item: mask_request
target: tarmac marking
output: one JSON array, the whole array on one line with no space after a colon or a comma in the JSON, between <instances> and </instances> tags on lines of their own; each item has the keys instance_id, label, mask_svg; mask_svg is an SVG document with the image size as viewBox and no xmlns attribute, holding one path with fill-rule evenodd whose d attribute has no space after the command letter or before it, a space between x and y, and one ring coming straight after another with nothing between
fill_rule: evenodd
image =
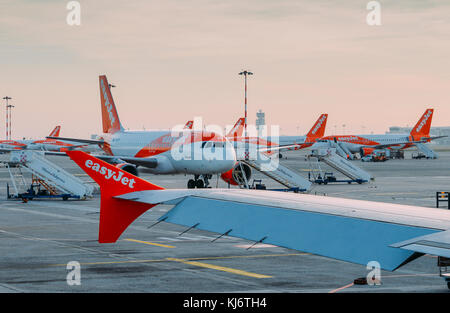
<instances>
[{"instance_id":1,"label":"tarmac marking","mask_svg":"<svg viewBox=\"0 0 450 313\"><path fill-rule=\"evenodd\" d=\"M329 291L329 293L335 293L339 291L353 286L354 284L355 283L351 283L349 284L336 289Z\"/></svg>"},{"instance_id":2,"label":"tarmac marking","mask_svg":"<svg viewBox=\"0 0 450 313\"><path fill-rule=\"evenodd\" d=\"M167 258L167 260L179 262L184 264L197 266L227 272L239 275L251 277L256 278L270 278L273 276L264 275L245 271L231 268L227 267L219 266L206 263L199 262L193 261L188 261L183 259L173 258Z\"/></svg>"},{"instance_id":3,"label":"tarmac marking","mask_svg":"<svg viewBox=\"0 0 450 313\"><path fill-rule=\"evenodd\" d=\"M404 195L411 195L420 194L417 192L386 192L384 193L375 193L372 195L381 196L387 196Z\"/></svg>"},{"instance_id":4,"label":"tarmac marking","mask_svg":"<svg viewBox=\"0 0 450 313\"><path fill-rule=\"evenodd\" d=\"M145 241L138 240L132 239L123 239L126 241L141 243L149 245L160 246L158 247L172 248L176 248L175 246L167 245L156 243Z\"/></svg>"},{"instance_id":5,"label":"tarmac marking","mask_svg":"<svg viewBox=\"0 0 450 313\"><path fill-rule=\"evenodd\" d=\"M184 258L183 261L209 260L227 259L242 258L259 258L268 257L289 256L308 255L308 253L295 253L291 254L273 254L251 255L225 256L209 257ZM114 264L137 263L163 262L169 261L166 257L165 259L130 260L118 261L111 261L89 262L83 262L85 263L80 262L80 265L101 265ZM52 264L48 266L65 266L68 264Z\"/></svg>"}]
</instances>

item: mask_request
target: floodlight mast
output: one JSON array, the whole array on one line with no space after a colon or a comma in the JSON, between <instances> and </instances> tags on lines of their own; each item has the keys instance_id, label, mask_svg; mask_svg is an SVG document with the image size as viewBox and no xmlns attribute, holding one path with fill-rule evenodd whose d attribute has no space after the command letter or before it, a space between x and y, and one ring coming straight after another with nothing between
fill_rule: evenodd
<instances>
[{"instance_id":1,"label":"floodlight mast","mask_svg":"<svg viewBox=\"0 0 450 313\"><path fill-rule=\"evenodd\" d=\"M246 148L245 151L245 159L247 160L249 157L248 148L247 129L247 76L249 75L253 75L253 73L249 71L245 70L241 72L240 71L239 75L244 75L245 91L245 112L244 131L244 140Z\"/></svg>"},{"instance_id":2,"label":"floodlight mast","mask_svg":"<svg viewBox=\"0 0 450 313\"><path fill-rule=\"evenodd\" d=\"M8 100L11 100L12 98L8 96L6 96L2 98L5 100L6 100L6 140L11 140L11 127L12 129L11 122L11 110L14 106L13 105L9 105Z\"/></svg>"}]
</instances>

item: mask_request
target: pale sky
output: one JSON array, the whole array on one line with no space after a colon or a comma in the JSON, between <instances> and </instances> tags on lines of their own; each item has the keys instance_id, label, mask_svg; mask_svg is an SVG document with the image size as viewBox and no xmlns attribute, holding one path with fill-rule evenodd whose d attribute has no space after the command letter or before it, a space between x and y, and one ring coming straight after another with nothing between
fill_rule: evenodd
<instances>
[{"instance_id":1,"label":"pale sky","mask_svg":"<svg viewBox=\"0 0 450 313\"><path fill-rule=\"evenodd\" d=\"M207 124L232 125L243 113L243 78L237 74L244 68L255 73L249 80L248 101L249 122L254 123L258 109L265 111L267 125L280 125L282 134L306 133L321 113L329 113L327 134L341 133L345 123L345 133L383 133L391 126L413 126L427 107L435 108L432 126L450 126L450 1L430 0L380 0L382 26L367 26L367 0L151 0L129 1L107 0L81 0L81 26L69 26L66 22L68 0L1 0L0 8L0 97L10 96L14 105L12 137L44 137L57 125L62 125L61 136L84 138L101 131L100 105L98 75L106 74L109 81L117 86L112 91L124 128L136 129L170 128L200 115ZM0 139L5 137L5 102L1 99L0 114Z\"/></svg>"}]
</instances>

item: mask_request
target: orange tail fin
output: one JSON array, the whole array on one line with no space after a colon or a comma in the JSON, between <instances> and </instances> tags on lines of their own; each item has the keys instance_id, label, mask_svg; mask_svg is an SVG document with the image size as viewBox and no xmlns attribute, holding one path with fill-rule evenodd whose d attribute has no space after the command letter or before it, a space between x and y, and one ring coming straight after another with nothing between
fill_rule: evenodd
<instances>
[{"instance_id":1,"label":"orange tail fin","mask_svg":"<svg viewBox=\"0 0 450 313\"><path fill-rule=\"evenodd\" d=\"M307 141L314 140L320 138L324 136L327 120L328 114L322 114L317 120L311 129L308 133L306 137Z\"/></svg>"},{"instance_id":2,"label":"orange tail fin","mask_svg":"<svg viewBox=\"0 0 450 313\"><path fill-rule=\"evenodd\" d=\"M103 133L114 133L118 131L122 131L123 128L120 122L116 107L110 90L110 86L105 75L101 75L103 76L99 76L100 89L101 105L102 121L103 127Z\"/></svg>"},{"instance_id":3,"label":"orange tail fin","mask_svg":"<svg viewBox=\"0 0 450 313\"><path fill-rule=\"evenodd\" d=\"M92 156L84 152L75 150L66 152L69 157L75 162L100 186L101 194L100 215L99 234L98 241L101 243L109 243L116 242L119 237L132 222L142 214L155 205L140 203L114 198L116 196L132 192L147 190L155 190L163 188L153 184Z\"/></svg>"},{"instance_id":4,"label":"orange tail fin","mask_svg":"<svg viewBox=\"0 0 450 313\"><path fill-rule=\"evenodd\" d=\"M246 118L239 118L235 125L234 126L228 133L226 136L227 137L242 137L244 129L245 119Z\"/></svg>"},{"instance_id":5,"label":"orange tail fin","mask_svg":"<svg viewBox=\"0 0 450 313\"><path fill-rule=\"evenodd\" d=\"M50 134L49 137L59 137L60 131L61 126L56 126Z\"/></svg>"},{"instance_id":6,"label":"orange tail fin","mask_svg":"<svg viewBox=\"0 0 450 313\"><path fill-rule=\"evenodd\" d=\"M410 134L414 137L428 136L430 131L431 123L434 110L435 109L427 109L417 123L412 130Z\"/></svg>"},{"instance_id":7,"label":"orange tail fin","mask_svg":"<svg viewBox=\"0 0 450 313\"><path fill-rule=\"evenodd\" d=\"M184 129L192 129L193 125L193 121L191 120L189 121L185 124Z\"/></svg>"}]
</instances>

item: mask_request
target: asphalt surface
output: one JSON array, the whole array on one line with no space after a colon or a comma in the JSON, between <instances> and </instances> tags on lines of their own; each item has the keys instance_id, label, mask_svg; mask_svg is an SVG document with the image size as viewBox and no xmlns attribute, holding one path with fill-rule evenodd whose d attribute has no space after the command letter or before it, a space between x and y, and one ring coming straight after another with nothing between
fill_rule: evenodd
<instances>
[{"instance_id":1,"label":"asphalt surface","mask_svg":"<svg viewBox=\"0 0 450 313\"><path fill-rule=\"evenodd\" d=\"M435 256L424 256L393 272L381 271L381 286L353 285L354 279L365 276L370 272L366 267L287 249L261 244L248 248L253 242L225 236L214 242L217 234L193 229L181 235L185 228L162 222L150 228L171 206L158 206L148 211L130 226L116 244L101 244L97 242L99 210L99 194L88 200L35 200L24 203L19 200L6 200L6 183L10 180L7 168L0 168L0 292L86 292L90 293L107 292L185 292L189 293L230 292L320 292L413 292L448 293L447 286L439 275ZM440 159L434 160L411 160L411 153L405 153L406 159L375 163L352 162L375 175L375 181L365 184L352 184L342 183L314 186L311 193L338 197L434 207L436 191L450 191L449 152L439 152ZM154 176L142 171L140 176L167 188L185 188L189 176L180 175ZM307 176L310 167L304 158L304 152L288 152L281 163ZM69 159L61 157L48 157L52 161L87 181L91 180ZM254 178L261 178L268 188L282 187L259 174L255 174ZM225 183L213 178L210 183L214 187L226 187ZM337 178L343 178L341 174L336 173ZM322 164L326 171L332 171Z\"/></svg>"}]
</instances>

